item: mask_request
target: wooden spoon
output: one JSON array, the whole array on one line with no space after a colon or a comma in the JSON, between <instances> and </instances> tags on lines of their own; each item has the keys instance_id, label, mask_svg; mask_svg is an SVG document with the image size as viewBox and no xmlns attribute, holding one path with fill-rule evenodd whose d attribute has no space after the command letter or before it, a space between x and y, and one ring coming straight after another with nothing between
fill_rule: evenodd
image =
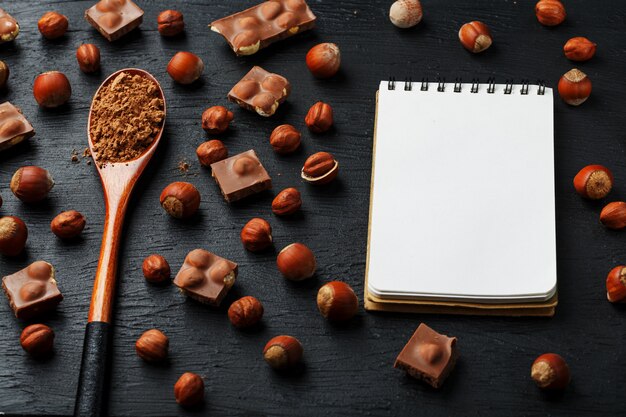
<instances>
[{"instance_id":1,"label":"wooden spoon","mask_svg":"<svg viewBox=\"0 0 626 417\"><path fill-rule=\"evenodd\" d=\"M153 155L160 141L164 127L166 107L164 94L157 80L146 71L132 68L120 70L112 74L103 82L94 96L94 99L103 88L122 72L144 77L154 82L158 88L158 93L163 102L164 117L159 131L151 145L136 159L126 162L108 163L104 166L96 165L101 181L105 197L106 211L100 256L96 272L85 338L74 416L97 416L106 415L105 383L111 332L111 323L117 271L119 245L123 227L124 217L133 188ZM89 148L94 159L96 155L90 131L94 101L92 100L88 125Z\"/></svg>"}]
</instances>

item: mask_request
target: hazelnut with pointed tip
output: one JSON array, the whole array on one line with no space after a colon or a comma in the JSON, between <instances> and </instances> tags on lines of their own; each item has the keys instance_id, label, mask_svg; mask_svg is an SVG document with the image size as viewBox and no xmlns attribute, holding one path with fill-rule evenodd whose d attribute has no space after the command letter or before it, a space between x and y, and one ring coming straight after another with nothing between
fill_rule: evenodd
<instances>
[{"instance_id":1,"label":"hazelnut with pointed tip","mask_svg":"<svg viewBox=\"0 0 626 417\"><path fill-rule=\"evenodd\" d=\"M606 281L607 298L609 302L614 303L621 303L626 301L626 266L621 265L612 269L607 276Z\"/></svg>"},{"instance_id":2,"label":"hazelnut with pointed tip","mask_svg":"<svg viewBox=\"0 0 626 417\"><path fill-rule=\"evenodd\" d=\"M294 243L284 248L277 256L277 265L279 270L285 278L294 281L301 281L312 277L316 271L316 260L314 254L308 247L301 243Z\"/></svg>"},{"instance_id":3,"label":"hazelnut with pointed tip","mask_svg":"<svg viewBox=\"0 0 626 417\"><path fill-rule=\"evenodd\" d=\"M581 169L574 178L573 183L578 194L585 198L594 199L601 199L607 196L611 191L613 183L613 175L609 169L601 165L588 165Z\"/></svg>"},{"instance_id":4,"label":"hazelnut with pointed tip","mask_svg":"<svg viewBox=\"0 0 626 417\"><path fill-rule=\"evenodd\" d=\"M423 16L423 12L421 4L419 0L397 0L392 5L389 12L389 18L394 25L399 28L409 28L419 24Z\"/></svg>"},{"instance_id":5,"label":"hazelnut with pointed tip","mask_svg":"<svg viewBox=\"0 0 626 417\"><path fill-rule=\"evenodd\" d=\"M561 98L568 104L573 106L577 106L585 102L591 94L592 88L592 83L585 73L577 69L572 69L563 75L559 81L558 86L558 91Z\"/></svg>"},{"instance_id":6,"label":"hazelnut with pointed tip","mask_svg":"<svg viewBox=\"0 0 626 417\"><path fill-rule=\"evenodd\" d=\"M569 368L565 361L560 355L552 353L547 353L538 357L533 363L531 369L531 376L539 388L549 390L562 390L566 388L570 381L570 373Z\"/></svg>"},{"instance_id":7,"label":"hazelnut with pointed tip","mask_svg":"<svg viewBox=\"0 0 626 417\"><path fill-rule=\"evenodd\" d=\"M194 215L198 210L200 203L200 194L196 187L189 183L185 182L174 182L167 186L162 192L160 196L160 202L165 211L173 217L181 219L188 218Z\"/></svg>"},{"instance_id":8,"label":"hazelnut with pointed tip","mask_svg":"<svg viewBox=\"0 0 626 417\"><path fill-rule=\"evenodd\" d=\"M479 53L489 48L492 43L492 37L487 25L479 21L473 21L463 25L460 29L458 34L461 44L469 51L473 53Z\"/></svg>"},{"instance_id":9,"label":"hazelnut with pointed tip","mask_svg":"<svg viewBox=\"0 0 626 417\"><path fill-rule=\"evenodd\" d=\"M23 221L17 217L11 216L0 217L0 254L8 256L18 256L23 250L27 241L28 233L27 227Z\"/></svg>"},{"instance_id":10,"label":"hazelnut with pointed tip","mask_svg":"<svg viewBox=\"0 0 626 417\"><path fill-rule=\"evenodd\" d=\"M303 355L303 348L301 343L295 337L284 335L273 337L265 346L263 352L264 359L271 367L277 370L285 370L290 368L297 364L301 359Z\"/></svg>"},{"instance_id":11,"label":"hazelnut with pointed tip","mask_svg":"<svg viewBox=\"0 0 626 417\"><path fill-rule=\"evenodd\" d=\"M10 183L10 188L14 195L23 202L28 203L35 203L44 200L54 185L54 181L51 175L46 169L36 166L26 166L18 169L14 174Z\"/></svg>"},{"instance_id":12,"label":"hazelnut with pointed tip","mask_svg":"<svg viewBox=\"0 0 626 417\"><path fill-rule=\"evenodd\" d=\"M352 288L346 283L338 281L333 281L327 283L320 288L317 295L317 305L320 312L327 319L333 321L345 321L354 317L358 310L358 299Z\"/></svg>"}]
</instances>

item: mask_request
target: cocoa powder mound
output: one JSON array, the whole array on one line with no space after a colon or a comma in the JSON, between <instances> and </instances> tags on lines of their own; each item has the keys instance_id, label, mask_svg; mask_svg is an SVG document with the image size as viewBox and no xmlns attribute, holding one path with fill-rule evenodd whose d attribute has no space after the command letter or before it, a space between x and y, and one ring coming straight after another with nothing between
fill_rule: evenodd
<instances>
[{"instance_id":1,"label":"cocoa powder mound","mask_svg":"<svg viewBox=\"0 0 626 417\"><path fill-rule=\"evenodd\" d=\"M162 127L164 115L164 104L159 95L159 89L153 81L141 76L122 72L106 86L102 88L95 98L93 102L90 129L90 133L94 147L96 161L101 166L107 163L120 162L125 162L138 158L154 140Z\"/></svg>"}]
</instances>

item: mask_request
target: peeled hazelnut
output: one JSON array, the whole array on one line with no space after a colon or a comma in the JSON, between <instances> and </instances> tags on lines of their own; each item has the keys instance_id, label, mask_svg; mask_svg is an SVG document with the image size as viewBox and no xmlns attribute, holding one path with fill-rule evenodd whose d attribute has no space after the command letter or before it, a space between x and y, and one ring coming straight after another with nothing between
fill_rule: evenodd
<instances>
[{"instance_id":1,"label":"peeled hazelnut","mask_svg":"<svg viewBox=\"0 0 626 417\"><path fill-rule=\"evenodd\" d=\"M621 265L612 269L607 276L606 281L607 298L610 302L615 303L621 303L626 301L626 266Z\"/></svg>"},{"instance_id":2,"label":"peeled hazelnut","mask_svg":"<svg viewBox=\"0 0 626 417\"><path fill-rule=\"evenodd\" d=\"M77 237L83 230L86 224L85 217L79 212L75 210L71 210L60 213L53 219L50 226L53 233L60 238L65 239L71 239Z\"/></svg>"},{"instance_id":3,"label":"peeled hazelnut","mask_svg":"<svg viewBox=\"0 0 626 417\"><path fill-rule=\"evenodd\" d=\"M228 151L224 144L219 140L210 140L199 145L196 150L196 154L198 158L201 165L208 168L214 163L220 161L228 157Z\"/></svg>"},{"instance_id":4,"label":"peeled hazelnut","mask_svg":"<svg viewBox=\"0 0 626 417\"><path fill-rule=\"evenodd\" d=\"M475 53L481 52L489 48L492 43L492 37L488 27L483 23L479 21L473 21L463 25L460 29L458 35L462 45L469 51Z\"/></svg>"},{"instance_id":5,"label":"peeled hazelnut","mask_svg":"<svg viewBox=\"0 0 626 417\"><path fill-rule=\"evenodd\" d=\"M10 188L14 195L22 201L26 203L33 203L41 201L46 198L49 192L54 187L54 180L48 171L42 168L35 166L26 166L18 169L13 176L10 183Z\"/></svg>"},{"instance_id":6,"label":"peeled hazelnut","mask_svg":"<svg viewBox=\"0 0 626 417\"><path fill-rule=\"evenodd\" d=\"M584 37L575 37L568 40L565 44L563 49L565 56L569 59L573 61L586 61L592 58L596 51L596 44L592 42L588 39Z\"/></svg>"},{"instance_id":7,"label":"peeled hazelnut","mask_svg":"<svg viewBox=\"0 0 626 417\"><path fill-rule=\"evenodd\" d=\"M585 198L594 199L601 199L607 196L612 189L613 181L613 176L609 169L601 165L588 165L580 170L573 180L574 186L578 194Z\"/></svg>"},{"instance_id":8,"label":"peeled hazelnut","mask_svg":"<svg viewBox=\"0 0 626 417\"><path fill-rule=\"evenodd\" d=\"M179 34L183 31L185 26L182 13L178 11L174 10L165 10L159 14L157 18L158 30L161 35L166 37L175 36Z\"/></svg>"},{"instance_id":9,"label":"peeled hazelnut","mask_svg":"<svg viewBox=\"0 0 626 417\"><path fill-rule=\"evenodd\" d=\"M585 73L577 69L572 69L562 76L558 84L558 92L562 99L569 105L578 106L587 100L591 93L592 89L592 83Z\"/></svg>"},{"instance_id":10,"label":"peeled hazelnut","mask_svg":"<svg viewBox=\"0 0 626 417\"><path fill-rule=\"evenodd\" d=\"M200 404L204 399L204 383L201 377L194 373L186 372L179 378L174 387L174 392L177 403L184 407L191 407Z\"/></svg>"},{"instance_id":11,"label":"peeled hazelnut","mask_svg":"<svg viewBox=\"0 0 626 417\"><path fill-rule=\"evenodd\" d=\"M561 390L566 388L570 381L570 371L565 361L560 355L552 353L546 353L537 358L532 365L531 370L531 376L539 388L551 390Z\"/></svg>"},{"instance_id":12,"label":"peeled hazelnut","mask_svg":"<svg viewBox=\"0 0 626 417\"><path fill-rule=\"evenodd\" d=\"M80 69L85 73L92 73L98 71L100 68L100 50L96 45L92 44L83 44L78 47L76 52L76 56Z\"/></svg>"},{"instance_id":13,"label":"peeled hazelnut","mask_svg":"<svg viewBox=\"0 0 626 417\"><path fill-rule=\"evenodd\" d=\"M331 182L338 175L339 164L329 152L319 152L318 153L311 155L305 162L301 172L301 177L306 181L312 184L322 185Z\"/></svg>"},{"instance_id":14,"label":"peeled hazelnut","mask_svg":"<svg viewBox=\"0 0 626 417\"><path fill-rule=\"evenodd\" d=\"M48 39L55 39L60 37L64 35L68 28L69 23L67 17L63 15L53 11L45 13L38 22L38 26L39 30L44 37Z\"/></svg>"},{"instance_id":15,"label":"peeled hazelnut","mask_svg":"<svg viewBox=\"0 0 626 417\"><path fill-rule=\"evenodd\" d=\"M618 230L626 227L626 202L611 202L605 206L602 210L600 214L600 220L606 228Z\"/></svg>"},{"instance_id":16,"label":"peeled hazelnut","mask_svg":"<svg viewBox=\"0 0 626 417\"><path fill-rule=\"evenodd\" d=\"M49 355L53 348L54 339L55 335L53 330L49 327L43 324L34 324L26 327L22 332L20 338L20 343L22 347L26 352L35 357L43 357Z\"/></svg>"},{"instance_id":17,"label":"peeled hazelnut","mask_svg":"<svg viewBox=\"0 0 626 417\"><path fill-rule=\"evenodd\" d=\"M340 67L341 57L340 51L337 45L333 43L321 43L311 48L306 56L306 64L311 73L318 78L329 78L335 75L338 71Z\"/></svg>"},{"instance_id":18,"label":"peeled hazelnut","mask_svg":"<svg viewBox=\"0 0 626 417\"><path fill-rule=\"evenodd\" d=\"M419 0L397 0L392 5L390 9L389 16L392 23L399 28L409 28L418 24L422 19L423 13L421 4Z\"/></svg>"},{"instance_id":19,"label":"peeled hazelnut","mask_svg":"<svg viewBox=\"0 0 626 417\"><path fill-rule=\"evenodd\" d=\"M277 265L279 270L285 278L294 281L301 281L310 278L315 274L316 268L316 260L312 251L306 246L300 243L294 243L281 250L277 257Z\"/></svg>"},{"instance_id":20,"label":"peeled hazelnut","mask_svg":"<svg viewBox=\"0 0 626 417\"><path fill-rule=\"evenodd\" d=\"M162 192L160 196L160 202L165 211L173 217L181 219L188 218L194 215L198 210L200 203L200 194L194 185L186 182L174 182L167 186Z\"/></svg>"},{"instance_id":21,"label":"peeled hazelnut","mask_svg":"<svg viewBox=\"0 0 626 417\"><path fill-rule=\"evenodd\" d=\"M333 321L343 321L351 319L358 312L358 299L352 288L349 285L339 281L332 281L321 287L317 295L317 305L320 312L327 319Z\"/></svg>"},{"instance_id":22,"label":"peeled hazelnut","mask_svg":"<svg viewBox=\"0 0 626 417\"><path fill-rule=\"evenodd\" d=\"M253 252L257 252L268 248L272 243L272 235L271 237L272 230L270 224L266 221L260 218L253 218L243 227L240 236L242 243L246 249Z\"/></svg>"},{"instance_id":23,"label":"peeled hazelnut","mask_svg":"<svg viewBox=\"0 0 626 417\"><path fill-rule=\"evenodd\" d=\"M145 278L148 282L155 283L160 283L164 282L170 278L171 271L169 265L167 261L163 256L156 254L152 254L145 258L142 264L142 271Z\"/></svg>"},{"instance_id":24,"label":"peeled hazelnut","mask_svg":"<svg viewBox=\"0 0 626 417\"><path fill-rule=\"evenodd\" d=\"M5 88L9 77L10 72L8 66L4 61L0 61L0 90Z\"/></svg>"},{"instance_id":25,"label":"peeled hazelnut","mask_svg":"<svg viewBox=\"0 0 626 417\"><path fill-rule=\"evenodd\" d=\"M23 221L17 217L12 216L0 217L0 253L7 256L18 256L23 250L27 241L28 233L27 227Z\"/></svg>"},{"instance_id":26,"label":"peeled hazelnut","mask_svg":"<svg viewBox=\"0 0 626 417\"><path fill-rule=\"evenodd\" d=\"M270 144L274 150L276 152L280 154L286 154L294 152L299 148L301 141L301 134L294 126L287 124L278 126L274 129L270 137Z\"/></svg>"},{"instance_id":27,"label":"peeled hazelnut","mask_svg":"<svg viewBox=\"0 0 626 417\"><path fill-rule=\"evenodd\" d=\"M33 87L33 93L36 100L41 107L52 108L60 106L66 103L69 99L71 95L71 86L69 81L63 73L56 71L51 71L40 74L36 78Z\"/></svg>"},{"instance_id":28,"label":"peeled hazelnut","mask_svg":"<svg viewBox=\"0 0 626 417\"><path fill-rule=\"evenodd\" d=\"M287 188L280 192L274 199L272 203L272 210L276 215L283 216L292 214L296 212L300 209L302 203L301 196L300 192L295 188Z\"/></svg>"},{"instance_id":29,"label":"peeled hazelnut","mask_svg":"<svg viewBox=\"0 0 626 417\"><path fill-rule=\"evenodd\" d=\"M167 358L169 346L169 341L166 335L157 329L152 329L143 333L136 342L135 347L138 356L144 360L150 362L157 362L165 360Z\"/></svg>"},{"instance_id":30,"label":"peeled hazelnut","mask_svg":"<svg viewBox=\"0 0 626 417\"><path fill-rule=\"evenodd\" d=\"M305 122L310 131L314 133L323 133L329 130L333 124L333 111L331 106L322 102L316 102L309 110L305 118Z\"/></svg>"},{"instance_id":31,"label":"peeled hazelnut","mask_svg":"<svg viewBox=\"0 0 626 417\"><path fill-rule=\"evenodd\" d=\"M564 21L566 17L566 12L564 7L562 3L558 0L541 0L536 4L535 9L536 17L540 23L546 26L554 26L558 25Z\"/></svg>"},{"instance_id":32,"label":"peeled hazelnut","mask_svg":"<svg viewBox=\"0 0 626 417\"><path fill-rule=\"evenodd\" d=\"M261 320L264 310L262 305L259 300L251 296L245 296L234 302L231 305L228 310L228 316L232 324L238 328L244 328L253 326Z\"/></svg>"},{"instance_id":33,"label":"peeled hazelnut","mask_svg":"<svg viewBox=\"0 0 626 417\"><path fill-rule=\"evenodd\" d=\"M202 115L202 127L208 134L220 134L227 130L229 123L234 119L234 114L226 108L222 106L213 106L205 110Z\"/></svg>"},{"instance_id":34,"label":"peeled hazelnut","mask_svg":"<svg viewBox=\"0 0 626 417\"><path fill-rule=\"evenodd\" d=\"M170 61L167 67L167 71L173 80L181 84L191 84L199 78L204 70L204 63L198 56L190 52L177 52Z\"/></svg>"},{"instance_id":35,"label":"peeled hazelnut","mask_svg":"<svg viewBox=\"0 0 626 417\"><path fill-rule=\"evenodd\" d=\"M284 335L273 337L265 346L263 352L264 360L273 368L279 370L285 370L294 366L300 361L303 355L303 348L300 342L295 337Z\"/></svg>"}]
</instances>

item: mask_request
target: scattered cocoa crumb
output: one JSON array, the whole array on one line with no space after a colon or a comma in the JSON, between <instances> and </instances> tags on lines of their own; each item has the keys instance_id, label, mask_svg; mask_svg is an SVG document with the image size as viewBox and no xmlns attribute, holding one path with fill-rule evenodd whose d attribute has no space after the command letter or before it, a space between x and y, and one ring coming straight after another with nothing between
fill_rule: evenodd
<instances>
[{"instance_id":1,"label":"scattered cocoa crumb","mask_svg":"<svg viewBox=\"0 0 626 417\"><path fill-rule=\"evenodd\" d=\"M79 162L78 154L76 150L74 148L71 153L71 161L75 163Z\"/></svg>"},{"instance_id":2,"label":"scattered cocoa crumb","mask_svg":"<svg viewBox=\"0 0 626 417\"><path fill-rule=\"evenodd\" d=\"M83 152L82 156L83 158L87 157L91 157L91 153L89 148L88 147L84 149Z\"/></svg>"},{"instance_id":3,"label":"scattered cocoa crumb","mask_svg":"<svg viewBox=\"0 0 626 417\"><path fill-rule=\"evenodd\" d=\"M87 163L87 165L91 165L91 160L89 160L85 163Z\"/></svg>"},{"instance_id":4,"label":"scattered cocoa crumb","mask_svg":"<svg viewBox=\"0 0 626 417\"><path fill-rule=\"evenodd\" d=\"M182 173L187 173L190 167L190 166L187 162L183 160L178 163L178 170Z\"/></svg>"}]
</instances>

